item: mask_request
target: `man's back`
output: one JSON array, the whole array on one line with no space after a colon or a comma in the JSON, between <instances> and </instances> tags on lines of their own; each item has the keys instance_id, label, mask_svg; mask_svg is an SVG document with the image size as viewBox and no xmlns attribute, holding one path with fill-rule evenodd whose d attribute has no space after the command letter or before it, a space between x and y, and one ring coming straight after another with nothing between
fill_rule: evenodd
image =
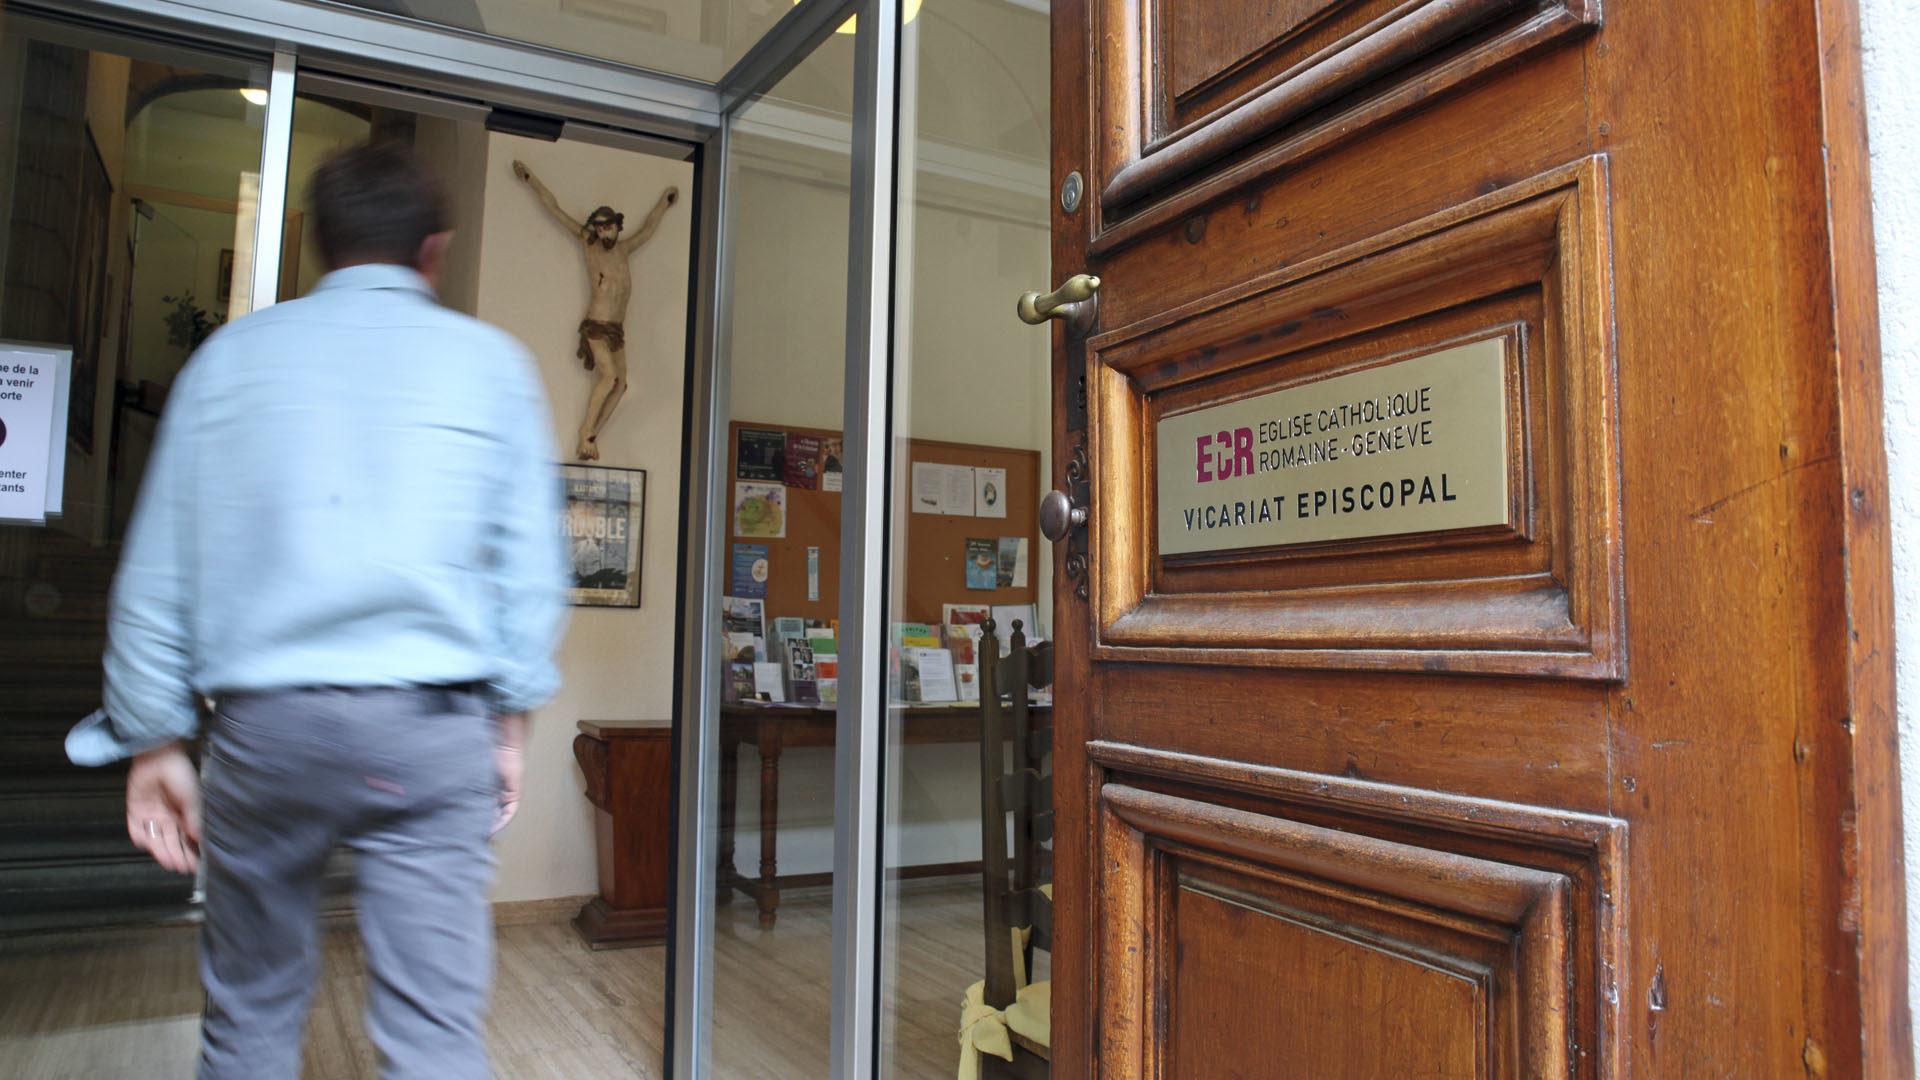
<instances>
[{"instance_id":1,"label":"man's back","mask_svg":"<svg viewBox=\"0 0 1920 1080\"><path fill-rule=\"evenodd\" d=\"M504 701L542 699L556 681L548 646L560 613L559 497L548 408L529 357L509 335L435 304L425 279L405 267L370 263L333 272L311 295L243 318L211 337L176 382L116 588L106 711L127 736L153 726L177 733L195 694L310 686L377 686L489 682ZM186 640L149 639L136 630L182 608L189 615Z\"/></svg>"},{"instance_id":2,"label":"man's back","mask_svg":"<svg viewBox=\"0 0 1920 1080\"><path fill-rule=\"evenodd\" d=\"M554 654L563 612L558 485L547 404L528 356L509 336L438 307L431 291L452 237L445 199L430 170L390 140L345 148L318 167L310 187L316 245L331 271L312 295L245 318L213 335L174 383L112 589L103 707L68 735L68 756L84 765L126 757L128 838L170 870L205 873L200 1080L297 1080L302 1029L317 973L316 917L324 865L340 847L354 852L357 921L369 968L367 1031L381 1053L384 1080L481 1080L489 1074L483 1019L491 971L490 840L518 808L527 715L557 688ZM202 735L205 750L197 767L188 747ZM201 701L214 704L203 732Z\"/></svg>"}]
</instances>

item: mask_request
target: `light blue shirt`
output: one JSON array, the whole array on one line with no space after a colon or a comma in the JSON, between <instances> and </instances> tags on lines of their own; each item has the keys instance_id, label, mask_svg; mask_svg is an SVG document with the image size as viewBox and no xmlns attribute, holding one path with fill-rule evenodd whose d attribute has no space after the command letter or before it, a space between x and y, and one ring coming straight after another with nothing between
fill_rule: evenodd
<instances>
[{"instance_id":1,"label":"light blue shirt","mask_svg":"<svg viewBox=\"0 0 1920 1080\"><path fill-rule=\"evenodd\" d=\"M242 318L212 335L181 372L169 396L112 590L103 707L68 734L67 752L77 764L99 764L197 733L199 698L223 692L325 686L485 683L499 713L520 712L549 699L560 682L553 655L565 619L561 489L549 409L534 363L511 335L439 305L422 275L395 265L360 265L330 273L310 295Z\"/></svg>"}]
</instances>

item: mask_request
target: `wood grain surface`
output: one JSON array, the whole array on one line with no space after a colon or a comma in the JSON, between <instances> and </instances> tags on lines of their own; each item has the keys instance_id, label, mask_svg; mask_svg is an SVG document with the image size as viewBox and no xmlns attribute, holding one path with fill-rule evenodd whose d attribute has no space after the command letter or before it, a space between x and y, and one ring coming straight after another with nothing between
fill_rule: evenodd
<instances>
[{"instance_id":1,"label":"wood grain surface","mask_svg":"<svg viewBox=\"0 0 1920 1080\"><path fill-rule=\"evenodd\" d=\"M1228 17L1205 33L1121 0L1062 0L1054 6L1054 87L1053 141L1055 185L1079 170L1097 196L1055 216L1054 271L1101 276L1098 321L1081 336L1055 328L1055 462L1089 458L1089 528L1056 548L1056 1075L1911 1076L1885 492L1856 17L1848 0L1371 5L1305 5ZM1157 416L1309 381L1424 347L1510 328L1518 344L1516 527L1162 558L1152 535ZM1531 921L1464 911L1499 874L1439 870L1488 864L1562 880L1556 908ZM1245 838L1301 836L1342 857L1388 852L1392 873L1335 881L1289 844ZM1519 950L1475 969L1459 933ZM1318 1038L1247 1035L1261 1009ZM1085 549L1089 597L1068 589L1070 543ZM1401 1030L1380 1017L1420 1000L1433 1007ZM1457 986L1400 956L1478 974ZM1178 828L1126 800L1183 806ZM1526 940L1552 974L1521 979Z\"/></svg>"}]
</instances>

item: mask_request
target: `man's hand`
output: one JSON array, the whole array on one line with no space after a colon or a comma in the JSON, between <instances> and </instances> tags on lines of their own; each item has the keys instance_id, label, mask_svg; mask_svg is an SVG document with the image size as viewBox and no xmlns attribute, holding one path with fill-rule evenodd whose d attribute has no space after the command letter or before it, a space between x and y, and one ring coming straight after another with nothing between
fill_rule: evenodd
<instances>
[{"instance_id":1,"label":"man's hand","mask_svg":"<svg viewBox=\"0 0 1920 1080\"><path fill-rule=\"evenodd\" d=\"M528 720L524 713L503 715L497 720L495 758L500 780L499 811L490 835L497 834L515 817L519 805L524 768L523 749Z\"/></svg>"},{"instance_id":2,"label":"man's hand","mask_svg":"<svg viewBox=\"0 0 1920 1080\"><path fill-rule=\"evenodd\" d=\"M512 163L513 170L517 178L523 181L527 181L531 179L531 173L528 167L522 162L515 159Z\"/></svg>"},{"instance_id":3,"label":"man's hand","mask_svg":"<svg viewBox=\"0 0 1920 1080\"><path fill-rule=\"evenodd\" d=\"M201 832L201 800L198 776L182 742L176 741L135 756L129 768L127 788L127 827L134 845L149 853L163 868L179 873L193 873L198 867Z\"/></svg>"}]
</instances>

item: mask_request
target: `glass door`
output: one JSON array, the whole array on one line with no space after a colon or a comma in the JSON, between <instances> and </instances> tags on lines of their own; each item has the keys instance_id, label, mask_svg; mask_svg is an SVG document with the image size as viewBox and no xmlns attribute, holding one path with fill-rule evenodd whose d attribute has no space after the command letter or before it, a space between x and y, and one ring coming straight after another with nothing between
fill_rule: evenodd
<instances>
[{"instance_id":1,"label":"glass door","mask_svg":"<svg viewBox=\"0 0 1920 1080\"><path fill-rule=\"evenodd\" d=\"M887 694L883 754L879 1076L928 1079L953 1075L957 1059L1012 1053L1020 1076L1045 1075L1048 1012L1050 861L1046 640L1051 620L1051 555L1037 525L1040 497L1050 486L1050 333L1017 320L1013 302L1023 291L1049 288L1048 15L999 0L953 0L924 8L902 31L896 209L886 616ZM1009 685L1015 641L1030 658L1023 688Z\"/></svg>"},{"instance_id":2,"label":"glass door","mask_svg":"<svg viewBox=\"0 0 1920 1080\"><path fill-rule=\"evenodd\" d=\"M831 1048L838 713L842 684L839 657L845 457L847 242L852 171L852 53L849 39L827 39L766 92L731 116L724 166L724 288L730 299L717 358L725 404L715 425L716 515L708 524L719 544L720 592L704 599L716 613L718 721L714 728L711 932L711 1039L706 1076L748 1079L828 1075Z\"/></svg>"},{"instance_id":3,"label":"glass door","mask_svg":"<svg viewBox=\"0 0 1920 1080\"><path fill-rule=\"evenodd\" d=\"M709 152L726 163L706 190L716 202L711 401L695 400L712 433L698 480L702 509L686 632L707 645L687 671L689 732L681 812L702 824L683 856L682 900L698 914L682 924L675 1076L948 1076L956 1069L963 1003L988 970L989 887L1003 871L983 861L983 792L1020 763L1006 734L985 753L982 676L1005 646L983 632L1044 642L1050 611L1050 560L1040 548L1036 509L1049 472L1049 335L1014 320L1012 299L1048 278L1047 16L1044 9L975 0L939 7L891 3L809 3L824 32L801 40L809 51L768 89L732 109ZM1045 1024L1046 937L1027 930L1019 995ZM1045 770L1045 690L1037 667L1023 713L1035 773ZM1045 839L1026 847L1028 878L1044 885Z\"/></svg>"},{"instance_id":4,"label":"glass door","mask_svg":"<svg viewBox=\"0 0 1920 1080\"><path fill-rule=\"evenodd\" d=\"M70 370L64 406L36 387L10 389L0 404L0 474L27 473L33 490L58 477L61 498L0 513L0 726L0 874L8 883L0 932L98 921L104 913L186 909L195 882L163 871L128 842L121 803L124 769L81 769L67 762L62 739L71 725L99 704L106 598L130 511L169 389L191 351L220 325L251 310L272 71L271 60L159 47L11 15L0 38L0 335L12 363L37 368L53 355ZM30 448L24 435L31 427L44 441Z\"/></svg>"}]
</instances>

